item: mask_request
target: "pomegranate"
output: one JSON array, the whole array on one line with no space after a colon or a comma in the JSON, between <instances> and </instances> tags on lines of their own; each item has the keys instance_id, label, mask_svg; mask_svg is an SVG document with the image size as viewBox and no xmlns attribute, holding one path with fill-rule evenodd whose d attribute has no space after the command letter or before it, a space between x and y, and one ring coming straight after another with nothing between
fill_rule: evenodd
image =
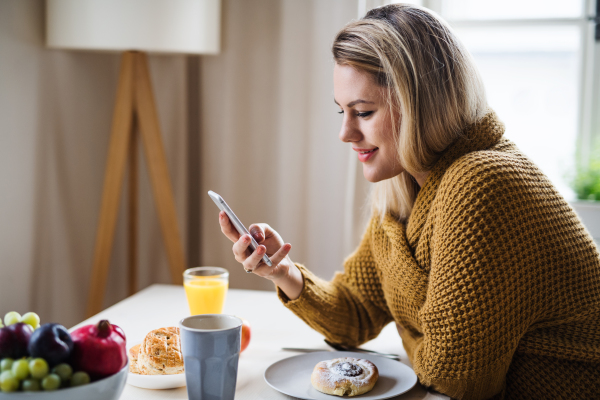
<instances>
[{"instance_id":1,"label":"pomegranate","mask_svg":"<svg viewBox=\"0 0 600 400\"><path fill-rule=\"evenodd\" d=\"M102 320L95 325L86 325L75 330L71 334L74 344L71 360L75 371L79 370L87 372L94 379L99 379L117 373L127 364L126 338L122 329L116 325L110 324L108 320Z\"/></svg>"}]
</instances>

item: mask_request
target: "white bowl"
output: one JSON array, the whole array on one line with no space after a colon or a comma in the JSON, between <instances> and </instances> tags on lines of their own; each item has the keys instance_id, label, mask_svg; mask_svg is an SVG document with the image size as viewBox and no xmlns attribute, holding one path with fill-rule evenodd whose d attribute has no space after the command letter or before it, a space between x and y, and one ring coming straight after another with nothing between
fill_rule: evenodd
<instances>
[{"instance_id":1,"label":"white bowl","mask_svg":"<svg viewBox=\"0 0 600 400\"><path fill-rule=\"evenodd\" d=\"M127 384L146 389L171 389L186 386L185 371L184 373L169 375L142 375L131 373L128 374Z\"/></svg>"},{"instance_id":2,"label":"white bowl","mask_svg":"<svg viewBox=\"0 0 600 400\"><path fill-rule=\"evenodd\" d=\"M58 389L53 391L0 393L0 400L26 399L37 400L118 400L124 388L127 379L129 367L129 362L127 365L115 374L89 384L71 388Z\"/></svg>"}]
</instances>

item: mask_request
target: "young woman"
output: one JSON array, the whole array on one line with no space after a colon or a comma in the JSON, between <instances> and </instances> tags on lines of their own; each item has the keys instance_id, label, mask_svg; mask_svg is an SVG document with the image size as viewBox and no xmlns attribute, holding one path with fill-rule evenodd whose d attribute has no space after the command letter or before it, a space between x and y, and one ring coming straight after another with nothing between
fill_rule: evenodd
<instances>
[{"instance_id":1,"label":"young woman","mask_svg":"<svg viewBox=\"0 0 600 400\"><path fill-rule=\"evenodd\" d=\"M356 150L366 179L375 183L372 195L372 218L357 250L345 260L344 269L328 283L288 257L291 246L266 224L251 225L250 232L261 245L252 255L248 250L249 236L239 236L223 212L218 216L223 233L234 242L233 253L246 270L275 282L281 300L297 315L332 342L357 346L377 336L383 327L394 320L420 383L457 399L514 398L598 398L600 391L600 256L594 243L572 209L542 172L504 135L504 125L487 105L483 85L471 57L444 21L423 8L396 4L372 10L361 20L349 23L334 39L334 98L344 116L339 138ZM272 258L272 268L259 261L265 252Z\"/></svg>"}]
</instances>

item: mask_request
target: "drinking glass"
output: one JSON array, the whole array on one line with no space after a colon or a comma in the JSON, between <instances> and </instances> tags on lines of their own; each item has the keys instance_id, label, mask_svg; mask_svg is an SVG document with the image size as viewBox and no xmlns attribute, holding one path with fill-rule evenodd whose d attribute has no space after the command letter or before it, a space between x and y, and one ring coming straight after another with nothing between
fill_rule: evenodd
<instances>
[{"instance_id":1,"label":"drinking glass","mask_svg":"<svg viewBox=\"0 0 600 400\"><path fill-rule=\"evenodd\" d=\"M184 286L191 315L206 314L220 314L222 313L228 287L228 280L229 274L226 269L218 267L198 267L185 270L184 275Z\"/></svg>"}]
</instances>

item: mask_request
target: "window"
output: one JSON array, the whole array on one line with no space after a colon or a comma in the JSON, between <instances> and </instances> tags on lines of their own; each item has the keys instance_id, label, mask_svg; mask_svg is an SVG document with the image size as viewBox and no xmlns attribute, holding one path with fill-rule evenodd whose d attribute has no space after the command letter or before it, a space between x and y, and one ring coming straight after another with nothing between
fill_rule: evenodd
<instances>
[{"instance_id":1,"label":"window","mask_svg":"<svg viewBox=\"0 0 600 400\"><path fill-rule=\"evenodd\" d=\"M575 196L569 186L567 176L577 162L588 159L593 134L600 128L597 115L593 111L598 104L598 68L595 63L600 61L599 45L594 41L596 6L596 0L464 0L422 0L413 2L429 8L438 13L452 25L458 35L475 59L486 86L489 104L506 124L506 136L540 167L567 200L574 200Z\"/></svg>"}]
</instances>

